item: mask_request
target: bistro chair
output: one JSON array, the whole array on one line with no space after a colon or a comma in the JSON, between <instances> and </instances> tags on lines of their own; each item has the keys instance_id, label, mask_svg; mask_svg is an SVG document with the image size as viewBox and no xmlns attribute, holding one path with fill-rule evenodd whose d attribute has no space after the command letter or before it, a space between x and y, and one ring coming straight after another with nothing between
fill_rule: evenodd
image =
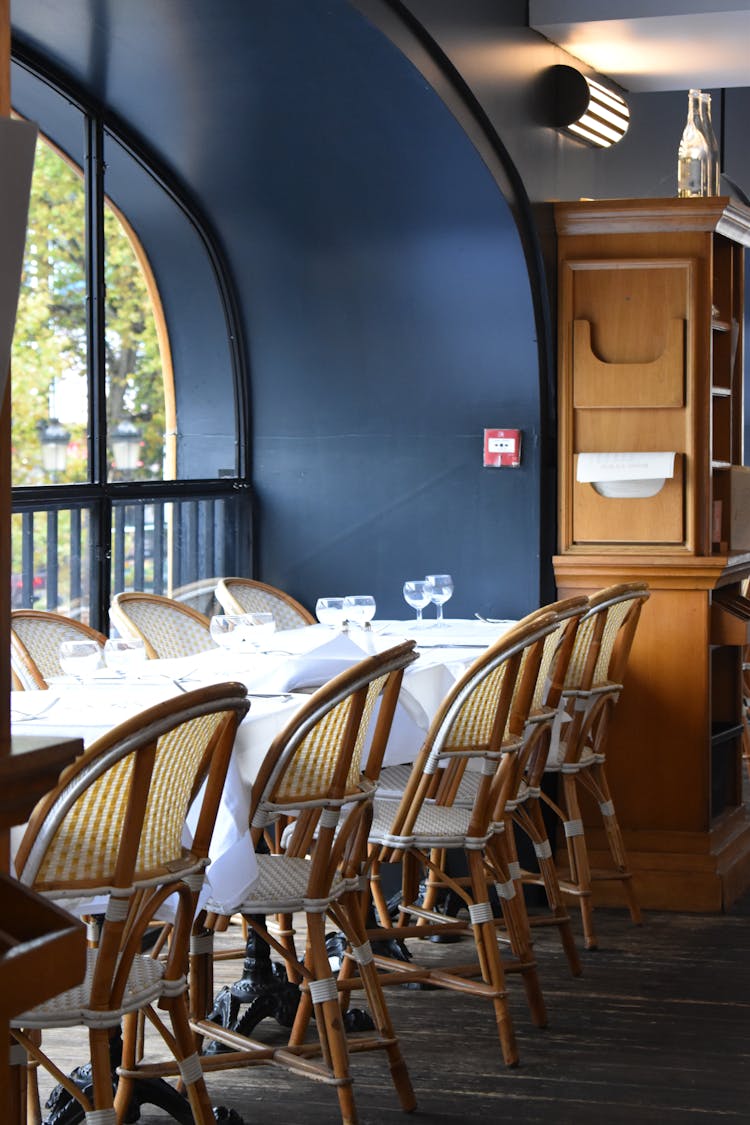
<instances>
[{"instance_id":1,"label":"bistro chair","mask_svg":"<svg viewBox=\"0 0 750 1125\"><path fill-rule=\"evenodd\" d=\"M164 596L141 592L120 592L113 597L110 608L110 622L121 635L143 639L148 659L164 659L182 657L213 649L215 646L210 634L210 623L208 618L191 607Z\"/></svg>"},{"instance_id":2,"label":"bistro chair","mask_svg":"<svg viewBox=\"0 0 750 1125\"><path fill-rule=\"evenodd\" d=\"M543 746L544 725L552 723L554 710L542 707L532 723L532 713L541 699L545 655L558 651L564 630L575 626L575 614L564 620L555 612L537 612L524 619L480 656L450 690L435 716L400 801L376 797L370 838L373 896L381 925L367 933L371 940L404 940L456 934L473 939L475 959L467 964L432 967L410 959L376 955L385 983L427 982L438 987L483 997L492 1002L503 1058L508 1066L518 1063L518 1052L506 991L506 970L521 972L533 1021L541 1027L546 1023L546 1013L531 945L525 906L511 871L505 828L507 804L518 788L518 776L538 746ZM402 891L397 924L392 921L377 878L381 862L402 864ZM458 851L469 873L464 879L446 873L445 852ZM435 908L431 896L439 886L460 904L451 915ZM499 946L499 928L503 925L514 956L502 959ZM495 886L502 918L494 918L488 880ZM426 904L423 897L424 872L429 874ZM458 916L458 908L468 913L468 921Z\"/></svg>"},{"instance_id":3,"label":"bistro chair","mask_svg":"<svg viewBox=\"0 0 750 1125\"><path fill-rule=\"evenodd\" d=\"M48 611L28 609L11 610L10 634L11 668L12 685L15 690L48 689L50 679L63 675L59 659L59 649L62 642L68 640L93 640L103 649L106 638L96 630L81 621Z\"/></svg>"},{"instance_id":4,"label":"bistro chair","mask_svg":"<svg viewBox=\"0 0 750 1125\"><path fill-rule=\"evenodd\" d=\"M216 598L215 591L219 579L215 577L207 577L179 586L173 590L171 596L173 600L189 606L209 618L216 614L220 614L222 610Z\"/></svg>"},{"instance_id":5,"label":"bistro chair","mask_svg":"<svg viewBox=\"0 0 750 1125\"><path fill-rule=\"evenodd\" d=\"M525 617L525 623L553 612L559 625L546 636L522 747L514 756L513 776L509 785L503 819L496 828L504 834L510 876L517 883L516 891L522 894L522 872L516 845L516 832L520 830L531 842L549 910L530 919L530 925L557 926L572 975L581 975L581 965L559 882L553 850L539 803L542 779L552 736L556 723L568 666L579 621L588 608L588 598L581 596L566 599L541 608ZM472 806L477 795L481 774L466 768L458 783L455 768L452 778L448 775L433 783L432 792L436 800L449 800L455 805ZM391 799L402 796L412 769L409 764L383 769L379 792ZM446 890L444 881L430 870L424 886L423 908L433 911ZM447 855L443 850L431 854L431 860L442 873ZM381 899L378 909L382 916L386 911L386 903ZM372 884L380 895L378 880ZM437 772L442 776L444 767Z\"/></svg>"},{"instance_id":6,"label":"bistro chair","mask_svg":"<svg viewBox=\"0 0 750 1125\"><path fill-rule=\"evenodd\" d=\"M417 658L412 640L363 660L317 690L272 742L253 787L250 821L255 846L278 820L291 818L277 853L257 855L259 877L239 910L250 928L281 957L290 981L299 982L299 1003L287 1043L282 1046L268 1045L205 1017L212 955L204 948L195 953L192 1027L197 1034L224 1044L229 1051L203 1059L207 1070L267 1063L336 1086L342 1121L357 1121L349 1064L350 1050L385 1049L395 1087L404 1111L414 1109L415 1099L360 917L360 878L376 774L385 750L404 669ZM357 961L375 1028L373 1032L349 1037L345 1033L339 989L326 950L325 920L330 913ZM288 916L303 912L306 920L305 953L300 961L291 935L274 936L265 920L272 915ZM372 718L374 726L366 774L361 768L365 739ZM205 923L210 932L218 920L209 901ZM313 1015L318 1043L306 1041L306 1033Z\"/></svg>"},{"instance_id":7,"label":"bistro chair","mask_svg":"<svg viewBox=\"0 0 750 1125\"><path fill-rule=\"evenodd\" d=\"M225 682L177 696L130 719L95 741L63 774L59 783L35 808L15 858L19 881L54 900L88 901L105 895L107 905L97 940L87 952L87 971L84 983L14 1018L10 1033L27 1051L29 1059L45 1067L82 1107L91 1125L117 1125L127 1119L134 1078L178 1075L184 1085L194 1121L204 1125L215 1122L188 1018L186 975L189 940L216 814L238 725L250 706L244 686ZM88 1028L92 1074L90 1099L45 1054L40 1030L82 1025ZM154 957L141 952L143 933L169 897L176 905L166 957ZM138 1046L137 1025L141 1011L162 1038L173 1058L145 1065ZM123 1027L122 1061L114 1097L110 1040L121 1023ZM195 832L189 848L181 843L187 811L200 791L200 804ZM156 1006L168 1014L171 1032L157 1013Z\"/></svg>"},{"instance_id":8,"label":"bistro chair","mask_svg":"<svg viewBox=\"0 0 750 1125\"><path fill-rule=\"evenodd\" d=\"M285 592L270 585L246 578L232 577L220 579L216 588L216 596L225 613L233 614L255 612L269 612L273 614L277 630L292 629L315 623L316 619L306 608Z\"/></svg>"},{"instance_id":9,"label":"bistro chair","mask_svg":"<svg viewBox=\"0 0 750 1125\"><path fill-rule=\"evenodd\" d=\"M632 876L606 773L606 744L612 719L623 690L623 679L642 608L649 596L648 584L633 582L608 587L591 596L588 611L581 620L567 673L563 699L567 720L557 726L545 769L559 776L557 801L543 791L540 796L559 818L564 832L569 864L569 877L560 881L564 892L577 898L580 907L586 948L595 950L597 942L593 921L592 880L615 880L621 882L633 922L641 923L640 909L633 888ZM579 787L592 796L602 818L612 867L592 873L579 798ZM539 881L527 874L525 882Z\"/></svg>"}]
</instances>

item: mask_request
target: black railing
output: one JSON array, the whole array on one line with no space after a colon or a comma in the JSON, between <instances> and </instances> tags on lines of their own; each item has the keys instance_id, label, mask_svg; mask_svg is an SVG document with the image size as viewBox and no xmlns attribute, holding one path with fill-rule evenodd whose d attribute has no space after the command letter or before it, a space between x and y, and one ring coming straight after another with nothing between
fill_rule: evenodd
<instances>
[{"instance_id":1,"label":"black railing","mask_svg":"<svg viewBox=\"0 0 750 1125\"><path fill-rule=\"evenodd\" d=\"M94 542L94 527L105 527L96 500L68 506L60 500L24 506L13 514L12 537L11 606L44 609L79 618L107 632L108 624L100 607L116 592L135 589L171 596L177 588L207 577L249 573L250 557L245 509L247 495L237 491L223 495L156 496L112 500L109 507L110 543L106 546Z\"/></svg>"}]
</instances>

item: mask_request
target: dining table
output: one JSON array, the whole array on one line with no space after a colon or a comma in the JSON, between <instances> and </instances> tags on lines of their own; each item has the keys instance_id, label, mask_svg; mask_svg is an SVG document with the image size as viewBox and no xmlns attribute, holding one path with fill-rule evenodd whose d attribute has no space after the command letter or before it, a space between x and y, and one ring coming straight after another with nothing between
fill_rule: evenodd
<instances>
[{"instance_id":1,"label":"dining table","mask_svg":"<svg viewBox=\"0 0 750 1125\"><path fill-rule=\"evenodd\" d=\"M506 632L515 622L449 619L424 621L376 620L367 628L351 626L347 631L320 624L275 632L260 648L241 651L218 648L179 658L149 660L125 672L104 667L83 678L61 677L52 680L47 690L10 692L11 733L81 737L85 747L116 725L175 695L207 684L230 680L245 684L252 705L238 729L216 821L201 903L209 898L230 916L246 895L256 878L257 866L249 832L248 821L253 782L269 745L313 690L368 655L386 650L406 639L416 640L419 659L406 669L383 765L414 761L432 719L447 691L479 654ZM90 912L91 902L68 902L67 909ZM13 829L11 847L14 852L24 828ZM191 816L186 823L186 844L190 842Z\"/></svg>"}]
</instances>

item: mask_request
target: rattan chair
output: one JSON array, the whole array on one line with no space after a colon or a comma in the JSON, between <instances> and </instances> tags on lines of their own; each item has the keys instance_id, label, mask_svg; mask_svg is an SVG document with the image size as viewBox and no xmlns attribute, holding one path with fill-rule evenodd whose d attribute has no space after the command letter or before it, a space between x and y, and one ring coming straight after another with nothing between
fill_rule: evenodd
<instances>
[{"instance_id":1,"label":"rattan chair","mask_svg":"<svg viewBox=\"0 0 750 1125\"><path fill-rule=\"evenodd\" d=\"M207 577L179 586L173 590L171 596L173 600L187 605L208 617L222 613L222 609L216 598L216 588L219 578L215 577Z\"/></svg>"},{"instance_id":2,"label":"rattan chair","mask_svg":"<svg viewBox=\"0 0 750 1125\"><path fill-rule=\"evenodd\" d=\"M579 621L590 605L587 597L579 595L541 608L524 619L527 623L551 613L555 614L559 625L546 636L522 747L514 756L513 777L509 784L504 818L497 828L504 835L509 873L520 893L523 870L519 862L515 836L519 829L529 839L534 850L539 876L545 891L549 912L535 914L529 924L542 926L557 925L571 972L575 977L582 972L568 913L561 891L553 851L540 805L541 782L556 722L569 662ZM471 807L476 798L481 775L475 771L464 770L459 781L454 766L453 774L437 777L431 789L434 799ZM409 764L386 768L381 772L380 789L391 799L406 788L412 768ZM431 871L427 875L422 906L432 912L446 892L444 876L438 877ZM444 851L434 851L431 856L433 870L444 871L446 856ZM387 904L381 898L378 911L383 915Z\"/></svg>"},{"instance_id":3,"label":"rattan chair","mask_svg":"<svg viewBox=\"0 0 750 1125\"><path fill-rule=\"evenodd\" d=\"M370 841L372 851L373 895L381 926L368 932L370 939L406 941L413 938L458 934L473 938L475 961L451 966L421 964L410 947L411 960L379 955L375 958L387 983L429 982L437 987L484 997L492 1003L505 1064L517 1064L518 1053L504 980L508 968L521 973L534 1023L545 1025L546 1013L531 946L529 925L524 904L512 875L505 828L507 804L519 787L518 777L537 748L544 745L543 729L553 721L554 709L547 708L539 685L544 681L545 655L560 651L564 630L575 627L575 617L539 612L522 621L478 658L449 692L434 719L400 800L376 799ZM402 862L402 893L397 924L392 922L376 877L380 862ZM430 896L439 887L451 892L469 920L434 908ZM455 850L463 857L469 878L456 878L446 873L445 852ZM514 955L501 959L498 929L502 924ZM495 883L502 919L494 918L487 877ZM426 903L423 897L423 873L430 873ZM560 909L560 923L569 925Z\"/></svg>"},{"instance_id":4,"label":"rattan chair","mask_svg":"<svg viewBox=\"0 0 750 1125\"><path fill-rule=\"evenodd\" d=\"M232 577L220 580L216 588L216 596L225 613L269 612L273 614L277 630L296 628L315 623L315 617L290 595L272 586L246 578Z\"/></svg>"},{"instance_id":5,"label":"rattan chair","mask_svg":"<svg viewBox=\"0 0 750 1125\"><path fill-rule=\"evenodd\" d=\"M196 952L193 1029L200 1035L225 1044L228 1053L209 1056L204 1064L213 1069L269 1063L335 1086L343 1122L357 1121L349 1064L350 1043L344 1031L339 990L329 963L325 939L325 914L331 914L357 960L375 1029L373 1033L353 1037L352 1050L384 1049L403 1110L414 1109L414 1096L360 917L359 890L374 783L386 745L404 668L417 658L412 640L364 660L318 689L271 744L253 788L251 830L256 846L277 817L293 817L283 839L283 851L258 855L259 876L248 897L238 908L253 931L283 959L290 980L300 982L300 1001L288 1041L282 1046L269 1045L202 1017L211 988L207 978L211 963L208 951ZM301 962L290 935L279 940L266 926L267 915L306 915L306 949ZM365 736L379 697L380 703L365 772L360 769ZM318 1042L305 1041L313 1013ZM212 929L217 922L208 903L206 925Z\"/></svg>"},{"instance_id":6,"label":"rattan chair","mask_svg":"<svg viewBox=\"0 0 750 1125\"><path fill-rule=\"evenodd\" d=\"M189 606L160 595L141 592L120 592L113 597L110 608L110 622L122 636L143 638L148 659L181 657L212 649L215 645L210 635L210 623L208 618Z\"/></svg>"},{"instance_id":7,"label":"rattan chair","mask_svg":"<svg viewBox=\"0 0 750 1125\"><path fill-rule=\"evenodd\" d=\"M546 771L558 774L560 790L557 801L543 791L542 798L558 816L564 831L569 863L569 877L560 881L563 891L579 900L586 948L597 948L593 919L592 880L616 880L622 885L632 919L637 925L641 920L640 909L634 892L632 876L606 773L606 746L611 720L623 690L623 678L642 608L649 596L647 584L633 582L608 587L591 596L589 610L581 620L567 673L563 701L569 721L559 724L556 729L557 736L548 756ZM579 800L579 786L592 795L602 817L612 867L592 872ZM537 881L527 874L524 881Z\"/></svg>"},{"instance_id":8,"label":"rattan chair","mask_svg":"<svg viewBox=\"0 0 750 1125\"><path fill-rule=\"evenodd\" d=\"M96 630L84 623L52 612L29 609L19 609L11 612L10 648L12 685L15 690L47 689L50 678L63 675L59 660L59 648L62 641L83 639L94 641L103 648L106 638Z\"/></svg>"},{"instance_id":9,"label":"rattan chair","mask_svg":"<svg viewBox=\"0 0 750 1125\"><path fill-rule=\"evenodd\" d=\"M178 696L132 718L96 741L63 775L59 785L36 806L15 859L19 881L56 900L107 896L106 910L96 945L89 950L85 983L14 1018L11 1031L33 1060L45 1067L85 1111L87 1123L114 1125L128 1119L133 1078L179 1075L186 1088L193 1119L203 1125L215 1122L190 1026L185 992L189 940L215 818L237 726L250 706L243 685L223 683ZM92 1070L90 1099L55 1067L45 1052L39 1030L78 1025L88 1027ZM170 896L178 903L165 959L140 953L144 931ZM140 1011L162 1037L172 1057L164 1061L142 1064L136 1031ZM186 815L205 778L206 783L191 847L181 844ZM122 1061L114 1099L110 1045L111 1033L123 1023ZM169 1015L171 1033L157 1013L156 1004Z\"/></svg>"}]
</instances>

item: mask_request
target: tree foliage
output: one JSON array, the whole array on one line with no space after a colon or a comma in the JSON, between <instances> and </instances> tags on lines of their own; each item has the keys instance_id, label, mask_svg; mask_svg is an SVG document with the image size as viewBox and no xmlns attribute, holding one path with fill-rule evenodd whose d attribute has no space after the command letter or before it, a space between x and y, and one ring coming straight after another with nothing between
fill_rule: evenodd
<instances>
[{"instance_id":1,"label":"tree foliage","mask_svg":"<svg viewBox=\"0 0 750 1125\"><path fill-rule=\"evenodd\" d=\"M51 417L60 417L70 434L66 470L57 476L58 483L90 480L88 461L89 406L87 390L88 346L86 320L87 296L84 183L80 172L47 143L39 139L32 185L22 281L12 353L12 478L15 485L50 484L41 464L40 428ZM128 479L162 478L165 422L164 382L154 315L144 276L128 232L113 209L105 207L105 368L108 433L123 419L131 418L141 432L140 465ZM117 477L109 449L110 475Z\"/></svg>"}]
</instances>

